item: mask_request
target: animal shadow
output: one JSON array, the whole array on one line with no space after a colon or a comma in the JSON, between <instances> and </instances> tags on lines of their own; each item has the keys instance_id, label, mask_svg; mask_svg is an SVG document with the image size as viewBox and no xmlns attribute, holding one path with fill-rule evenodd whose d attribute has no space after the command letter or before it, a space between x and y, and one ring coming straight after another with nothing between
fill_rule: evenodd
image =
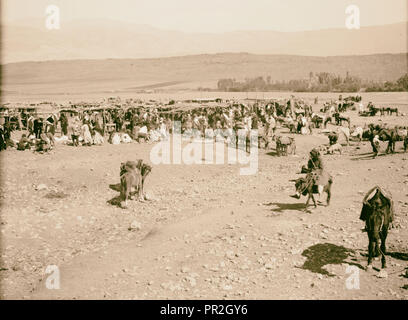
<instances>
[{"instance_id":1,"label":"animal shadow","mask_svg":"<svg viewBox=\"0 0 408 320\"><path fill-rule=\"evenodd\" d=\"M121 184L119 183L115 184L111 184L110 183L109 188L115 191L120 192Z\"/></svg>"},{"instance_id":2,"label":"animal shadow","mask_svg":"<svg viewBox=\"0 0 408 320\"><path fill-rule=\"evenodd\" d=\"M303 211L306 207L305 203L278 203L274 202L276 203L269 203L265 205L268 206L276 206L270 210L272 211L275 212L283 212L287 210L294 210Z\"/></svg>"},{"instance_id":3,"label":"animal shadow","mask_svg":"<svg viewBox=\"0 0 408 320\"><path fill-rule=\"evenodd\" d=\"M116 206L120 208L123 208L121 204L122 200L120 195L118 195L111 199L106 202L110 204L111 205Z\"/></svg>"},{"instance_id":4,"label":"animal shadow","mask_svg":"<svg viewBox=\"0 0 408 320\"><path fill-rule=\"evenodd\" d=\"M60 192L52 191L50 192L44 196L45 198L50 199L63 199L68 197L70 195L63 193L65 192Z\"/></svg>"},{"instance_id":5,"label":"animal shadow","mask_svg":"<svg viewBox=\"0 0 408 320\"><path fill-rule=\"evenodd\" d=\"M375 155L372 153L368 155L364 154L358 154L352 155L355 157L351 158L352 161L365 160L374 160L376 159L372 156ZM384 155L384 154L378 154L377 157L385 156Z\"/></svg>"},{"instance_id":6,"label":"animal shadow","mask_svg":"<svg viewBox=\"0 0 408 320\"><path fill-rule=\"evenodd\" d=\"M110 205L116 206L123 209L126 208L122 206L122 201L123 201L120 194L107 201ZM120 192L121 184L119 183L117 184L111 184L110 183L109 188L115 191ZM137 191L132 191L130 194L131 196L135 196L137 193Z\"/></svg>"},{"instance_id":7,"label":"animal shadow","mask_svg":"<svg viewBox=\"0 0 408 320\"><path fill-rule=\"evenodd\" d=\"M107 201L110 205L116 206L120 208L124 208L122 206L122 199L120 194ZM119 183L115 184L111 184L110 183L109 188L115 191L120 192L121 186L121 184Z\"/></svg>"},{"instance_id":8,"label":"animal shadow","mask_svg":"<svg viewBox=\"0 0 408 320\"><path fill-rule=\"evenodd\" d=\"M387 252L384 254L392 257L392 258L401 260L408 261L408 253L394 252Z\"/></svg>"},{"instance_id":9,"label":"animal shadow","mask_svg":"<svg viewBox=\"0 0 408 320\"><path fill-rule=\"evenodd\" d=\"M344 247L328 243L323 243L314 245L306 249L302 252L302 256L308 258L300 268L308 270L315 273L319 273L323 275L332 276L336 276L323 269L324 265L335 264L340 264L345 263L356 266L364 271L364 267L359 264L346 261L346 259L350 257L350 255L355 253L355 251Z\"/></svg>"}]
</instances>

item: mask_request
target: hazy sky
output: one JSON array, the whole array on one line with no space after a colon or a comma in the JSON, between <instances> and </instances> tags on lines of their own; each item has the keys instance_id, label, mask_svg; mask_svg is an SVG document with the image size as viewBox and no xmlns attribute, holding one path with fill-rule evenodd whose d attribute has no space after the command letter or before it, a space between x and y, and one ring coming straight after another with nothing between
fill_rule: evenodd
<instances>
[{"instance_id":1,"label":"hazy sky","mask_svg":"<svg viewBox=\"0 0 408 320\"><path fill-rule=\"evenodd\" d=\"M78 19L101 19L105 18L140 24L146 24L157 28L183 31L188 32L222 32L240 30L262 30L295 31L331 28L343 28L345 24L345 8L352 3L360 7L362 26L389 24L408 20L408 11L407 0L278 0L133 0L1 0L2 19L5 23L16 20L45 19L45 9L47 5L54 4L60 6L61 22Z\"/></svg>"}]
</instances>

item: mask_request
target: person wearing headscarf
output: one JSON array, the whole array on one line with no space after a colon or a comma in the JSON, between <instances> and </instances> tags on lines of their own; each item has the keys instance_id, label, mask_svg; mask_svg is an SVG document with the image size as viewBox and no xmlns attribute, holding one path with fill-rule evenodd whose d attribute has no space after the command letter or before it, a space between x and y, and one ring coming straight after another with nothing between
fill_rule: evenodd
<instances>
[{"instance_id":1,"label":"person wearing headscarf","mask_svg":"<svg viewBox=\"0 0 408 320\"><path fill-rule=\"evenodd\" d=\"M39 139L41 134L42 134L43 130L43 118L41 117L39 117L35 119L33 125L34 133L37 139Z\"/></svg>"},{"instance_id":2,"label":"person wearing headscarf","mask_svg":"<svg viewBox=\"0 0 408 320\"><path fill-rule=\"evenodd\" d=\"M373 158L377 157L380 147L380 142L378 134L377 136L376 134L372 140L371 141L371 145L373 150L374 156L373 154Z\"/></svg>"},{"instance_id":3,"label":"person wearing headscarf","mask_svg":"<svg viewBox=\"0 0 408 320\"><path fill-rule=\"evenodd\" d=\"M312 173L315 173L317 176L317 180L316 178L315 183L319 188L319 198L322 190L323 192L323 186L332 178L330 174L326 171L324 171L323 160L322 162L320 152L315 148L310 151L310 155L307 167L305 166L302 167L301 173L307 173L306 179L310 178ZM290 196L294 198L299 199L301 195L297 190L295 195Z\"/></svg>"},{"instance_id":4,"label":"person wearing headscarf","mask_svg":"<svg viewBox=\"0 0 408 320\"><path fill-rule=\"evenodd\" d=\"M79 137L81 133L80 122L80 121L77 115L73 120L72 122L71 129L71 136L73 144L73 146L78 146L79 144Z\"/></svg>"},{"instance_id":5,"label":"person wearing headscarf","mask_svg":"<svg viewBox=\"0 0 408 320\"><path fill-rule=\"evenodd\" d=\"M323 170L323 162L321 158L320 151L315 148L310 151L309 161L308 159L308 161L307 168L303 167L302 170L303 172L304 170L306 174L307 173L317 170Z\"/></svg>"},{"instance_id":6,"label":"person wearing headscarf","mask_svg":"<svg viewBox=\"0 0 408 320\"><path fill-rule=\"evenodd\" d=\"M19 141L17 145L17 150L22 151L27 150L25 149L30 149L30 141L26 136L26 134L23 134Z\"/></svg>"},{"instance_id":7,"label":"person wearing headscarf","mask_svg":"<svg viewBox=\"0 0 408 320\"><path fill-rule=\"evenodd\" d=\"M68 120L66 115L64 114L66 113L61 113L60 119L61 125L61 130L63 135L66 136L68 135Z\"/></svg>"},{"instance_id":8,"label":"person wearing headscarf","mask_svg":"<svg viewBox=\"0 0 408 320\"><path fill-rule=\"evenodd\" d=\"M51 141L49 137L46 133L41 133L40 137L41 138L37 139L36 146L36 151L41 153L50 151L51 149L52 151L52 146Z\"/></svg>"},{"instance_id":9,"label":"person wearing headscarf","mask_svg":"<svg viewBox=\"0 0 408 320\"><path fill-rule=\"evenodd\" d=\"M92 145L93 142L92 137L89 126L88 121L84 119L83 124L81 128L81 132L83 139L83 145L89 146Z\"/></svg>"},{"instance_id":10,"label":"person wearing headscarf","mask_svg":"<svg viewBox=\"0 0 408 320\"><path fill-rule=\"evenodd\" d=\"M4 127L1 123L0 126L0 151L5 150L6 150L7 146L6 141L4 130Z\"/></svg>"}]
</instances>

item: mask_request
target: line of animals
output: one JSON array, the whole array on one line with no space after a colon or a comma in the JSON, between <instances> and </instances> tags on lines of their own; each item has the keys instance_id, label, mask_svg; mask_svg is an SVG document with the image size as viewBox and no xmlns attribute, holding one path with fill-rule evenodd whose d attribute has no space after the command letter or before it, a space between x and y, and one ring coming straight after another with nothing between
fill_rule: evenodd
<instances>
[{"instance_id":1,"label":"line of animals","mask_svg":"<svg viewBox=\"0 0 408 320\"><path fill-rule=\"evenodd\" d=\"M370 102L369 103L367 106L367 110L359 113L360 116L376 116L377 113L380 113L381 117L382 116L386 115L384 114L391 115L394 113L398 116L399 115L399 111L398 108L393 108L389 107L385 108L385 107L380 108L376 107Z\"/></svg>"}]
</instances>

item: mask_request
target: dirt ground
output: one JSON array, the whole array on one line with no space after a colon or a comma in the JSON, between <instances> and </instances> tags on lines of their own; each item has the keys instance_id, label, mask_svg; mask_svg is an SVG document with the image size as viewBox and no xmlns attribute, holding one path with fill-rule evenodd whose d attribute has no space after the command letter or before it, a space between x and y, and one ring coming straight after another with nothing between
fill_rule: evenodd
<instances>
[{"instance_id":1,"label":"dirt ground","mask_svg":"<svg viewBox=\"0 0 408 320\"><path fill-rule=\"evenodd\" d=\"M305 164L311 148L328 142L327 137L317 131L311 136L296 135L297 154L278 158L273 150L259 150L259 166L257 175L241 176L239 172L240 165L155 165L146 183L146 191L152 200L144 202L130 201L127 209L122 209L109 201L118 197L115 185L119 183L120 162L142 158L148 161L152 144L109 145L76 148L59 144L50 154L35 154L30 151L9 150L1 153L1 237L2 251L0 270L2 299L342 299L408 299L408 153L403 153L401 141L397 145L397 153L371 159L369 142L344 147L343 155L323 155L323 161L334 178L331 206L321 206L308 212L304 211L305 197L298 200L288 197L295 192L292 180L299 176L300 167ZM374 260L374 269L366 271L368 239L359 216L364 195L374 185L384 186L392 193L396 209L396 222L387 239L387 274L380 273L380 260ZM46 289L46 268L50 265L58 266L61 278L59 290ZM353 122L382 121L407 125L408 116L361 119L353 113ZM358 271L359 289L349 289L346 285L350 274L350 266L355 266L354 273Z\"/></svg>"}]
</instances>

